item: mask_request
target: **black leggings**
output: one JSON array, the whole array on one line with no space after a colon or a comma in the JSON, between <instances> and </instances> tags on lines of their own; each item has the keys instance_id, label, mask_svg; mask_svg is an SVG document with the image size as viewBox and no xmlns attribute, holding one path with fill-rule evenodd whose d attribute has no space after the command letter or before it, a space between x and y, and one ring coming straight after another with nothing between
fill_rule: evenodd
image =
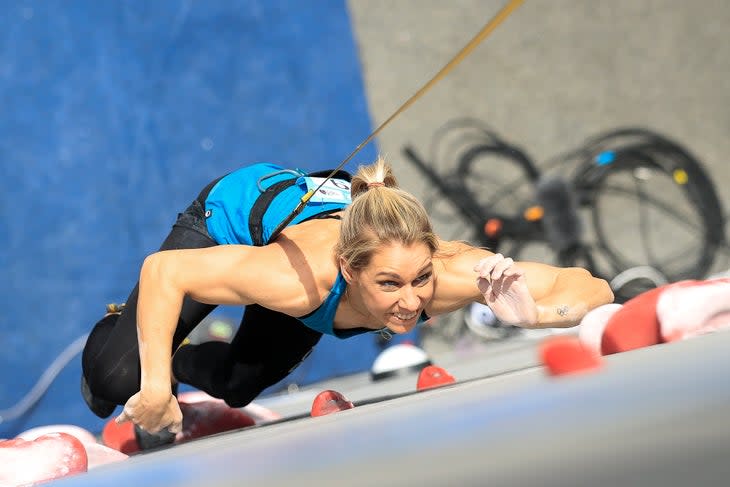
<instances>
[{"instance_id":1,"label":"black leggings","mask_svg":"<svg viewBox=\"0 0 730 487\"><path fill-rule=\"evenodd\" d=\"M266 388L286 377L311 351L321 337L321 333L312 330L295 318L255 305L246 306L239 330L231 343L215 342L184 346L173 355L173 373L179 382L191 385L227 402L230 406L241 407L249 403ZM93 396L122 405L140 389L140 368L136 318L138 291L138 283L127 298L126 306L120 315L110 315L99 321L90 334L82 355L82 371ZM215 180L205 188L198 197L179 217L159 250L210 247L218 244L207 233L204 212L204 201ZM185 297L171 348L171 355L187 336L216 306L200 303Z\"/></svg>"}]
</instances>

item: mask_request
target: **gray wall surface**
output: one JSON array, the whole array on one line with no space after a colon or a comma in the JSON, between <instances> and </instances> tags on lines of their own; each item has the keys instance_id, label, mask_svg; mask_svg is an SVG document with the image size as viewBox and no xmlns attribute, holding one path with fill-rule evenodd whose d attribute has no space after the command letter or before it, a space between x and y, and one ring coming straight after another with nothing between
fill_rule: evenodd
<instances>
[{"instance_id":1,"label":"gray wall surface","mask_svg":"<svg viewBox=\"0 0 730 487\"><path fill-rule=\"evenodd\" d=\"M730 22L730 3L725 0L618 0L607 2L568 0L536 0L525 2L470 55L447 76L393 122L378 136L378 150L392 162L403 186L420 196L428 192L424 180L401 155L402 144L411 143L425 152L435 131L449 119L468 116L484 120L505 138L523 147L538 162L581 144L587 137L621 126L643 126L676 139L705 164L719 192L724 210L730 207L729 169L725 158L730 151L730 44L727 40L727 26ZM433 0L349 0L349 5L357 40L374 127L379 125L462 48L505 3L493 0L459 0L448 2ZM727 260L718 259L718 270L727 269Z\"/></svg>"}]
</instances>

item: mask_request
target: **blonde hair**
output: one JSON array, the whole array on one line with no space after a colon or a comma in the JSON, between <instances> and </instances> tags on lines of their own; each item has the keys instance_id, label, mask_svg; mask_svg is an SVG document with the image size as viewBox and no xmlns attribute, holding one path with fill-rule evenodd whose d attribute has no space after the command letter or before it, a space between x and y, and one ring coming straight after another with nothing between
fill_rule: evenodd
<instances>
[{"instance_id":1,"label":"blonde hair","mask_svg":"<svg viewBox=\"0 0 730 487\"><path fill-rule=\"evenodd\" d=\"M425 243L433 254L438 250L438 239L433 230L431 222L423 205L411 194L399 188L390 166L380 156L377 161L367 166L360 166L352 179L351 188L352 203L343 214L340 236L335 248L335 254L338 259L342 258L351 269L358 270L368 266L374 252L384 244L399 243L407 246L416 243Z\"/></svg>"}]
</instances>

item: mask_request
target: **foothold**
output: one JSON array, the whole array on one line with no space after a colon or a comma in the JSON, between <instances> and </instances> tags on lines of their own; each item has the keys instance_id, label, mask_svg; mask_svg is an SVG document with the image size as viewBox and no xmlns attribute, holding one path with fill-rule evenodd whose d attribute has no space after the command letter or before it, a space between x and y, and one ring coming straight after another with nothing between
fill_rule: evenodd
<instances>
[{"instance_id":1,"label":"foothold","mask_svg":"<svg viewBox=\"0 0 730 487\"><path fill-rule=\"evenodd\" d=\"M29 441L34 440L41 436L51 433L66 433L79 439L84 446L88 457L88 470L104 464L111 463L126 459L128 456L117 450L108 447L98 443L97 438L89 431L76 425L66 424L51 425L35 427L21 433L15 438L20 438Z\"/></svg>"},{"instance_id":2,"label":"foothold","mask_svg":"<svg viewBox=\"0 0 730 487\"><path fill-rule=\"evenodd\" d=\"M179 443L215 434L249 427L254 425L255 421L241 409L229 407L224 401L215 399L188 404L181 400L179 404L183 415L183 431L177 435L175 443Z\"/></svg>"},{"instance_id":3,"label":"foothold","mask_svg":"<svg viewBox=\"0 0 730 487\"><path fill-rule=\"evenodd\" d=\"M134 425L130 422L119 424L112 417L105 425L102 431L102 441L104 445L127 455L131 455L140 451L140 447L137 443L134 431Z\"/></svg>"},{"instance_id":4,"label":"foothold","mask_svg":"<svg viewBox=\"0 0 730 487\"><path fill-rule=\"evenodd\" d=\"M331 390L325 390L317 395L314 400L312 405L311 412L312 417L322 416L341 411L354 408L354 404L346 399L341 393Z\"/></svg>"},{"instance_id":5,"label":"foothold","mask_svg":"<svg viewBox=\"0 0 730 487\"><path fill-rule=\"evenodd\" d=\"M584 346L577 337L569 336L555 336L545 339L540 345L539 350L541 362L546 368L549 375L555 376L592 371L601 368L603 362L601 357L597 354Z\"/></svg>"},{"instance_id":6,"label":"foothold","mask_svg":"<svg viewBox=\"0 0 730 487\"><path fill-rule=\"evenodd\" d=\"M671 283L643 292L623 304L608 304L595 308L586 314L580 323L579 336L584 346L600 355L608 355L681 340L730 328L730 279L722 277L704 280L688 280Z\"/></svg>"},{"instance_id":7,"label":"foothold","mask_svg":"<svg viewBox=\"0 0 730 487\"><path fill-rule=\"evenodd\" d=\"M377 356L371 368L371 380L376 381L381 380L386 378L416 373L421 371L425 367L432 363L424 350L412 344L407 343L403 343L388 347Z\"/></svg>"},{"instance_id":8,"label":"foothold","mask_svg":"<svg viewBox=\"0 0 730 487\"><path fill-rule=\"evenodd\" d=\"M88 467L88 459L85 447L79 439L67 433L48 433L30 441L20 438L9 440L0 441L0 485L28 485L60 478L80 473L86 472Z\"/></svg>"},{"instance_id":9,"label":"foothold","mask_svg":"<svg viewBox=\"0 0 730 487\"><path fill-rule=\"evenodd\" d=\"M656 314L656 305L659 295L667 286L663 286L642 293L628 301L618 310L610 316L605 326L601 339L601 355L608 355L642 348L661 343L660 329Z\"/></svg>"},{"instance_id":10,"label":"foothold","mask_svg":"<svg viewBox=\"0 0 730 487\"><path fill-rule=\"evenodd\" d=\"M668 343L718 331L724 329L730 329L730 280L721 278L696 282L682 286L669 287L659 296L656 307L657 318L660 325L660 331L663 342Z\"/></svg>"},{"instance_id":11,"label":"foothold","mask_svg":"<svg viewBox=\"0 0 730 487\"><path fill-rule=\"evenodd\" d=\"M417 390L422 390L439 387L448 384L455 383L456 379L440 366L431 365L426 367L420 372L417 383Z\"/></svg>"},{"instance_id":12,"label":"foothold","mask_svg":"<svg viewBox=\"0 0 730 487\"><path fill-rule=\"evenodd\" d=\"M243 409L230 407L222 400L213 398L205 394L192 394L182 393L178 399L183 418L183 430L175 436L175 444L227 431L237 430L255 425L256 421ZM140 447L136 438L133 424L129 422L118 424L112 418L105 426L102 433L102 438L104 445L128 455L140 452Z\"/></svg>"}]
</instances>

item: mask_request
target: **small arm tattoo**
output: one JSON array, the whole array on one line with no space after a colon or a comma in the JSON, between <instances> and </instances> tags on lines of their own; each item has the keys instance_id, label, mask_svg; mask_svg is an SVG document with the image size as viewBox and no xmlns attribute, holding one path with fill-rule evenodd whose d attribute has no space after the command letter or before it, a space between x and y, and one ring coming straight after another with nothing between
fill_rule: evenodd
<instances>
[{"instance_id":1,"label":"small arm tattoo","mask_svg":"<svg viewBox=\"0 0 730 487\"><path fill-rule=\"evenodd\" d=\"M562 305L557 308L557 314L562 317L566 316L567 315L569 311L569 307L566 305Z\"/></svg>"}]
</instances>

